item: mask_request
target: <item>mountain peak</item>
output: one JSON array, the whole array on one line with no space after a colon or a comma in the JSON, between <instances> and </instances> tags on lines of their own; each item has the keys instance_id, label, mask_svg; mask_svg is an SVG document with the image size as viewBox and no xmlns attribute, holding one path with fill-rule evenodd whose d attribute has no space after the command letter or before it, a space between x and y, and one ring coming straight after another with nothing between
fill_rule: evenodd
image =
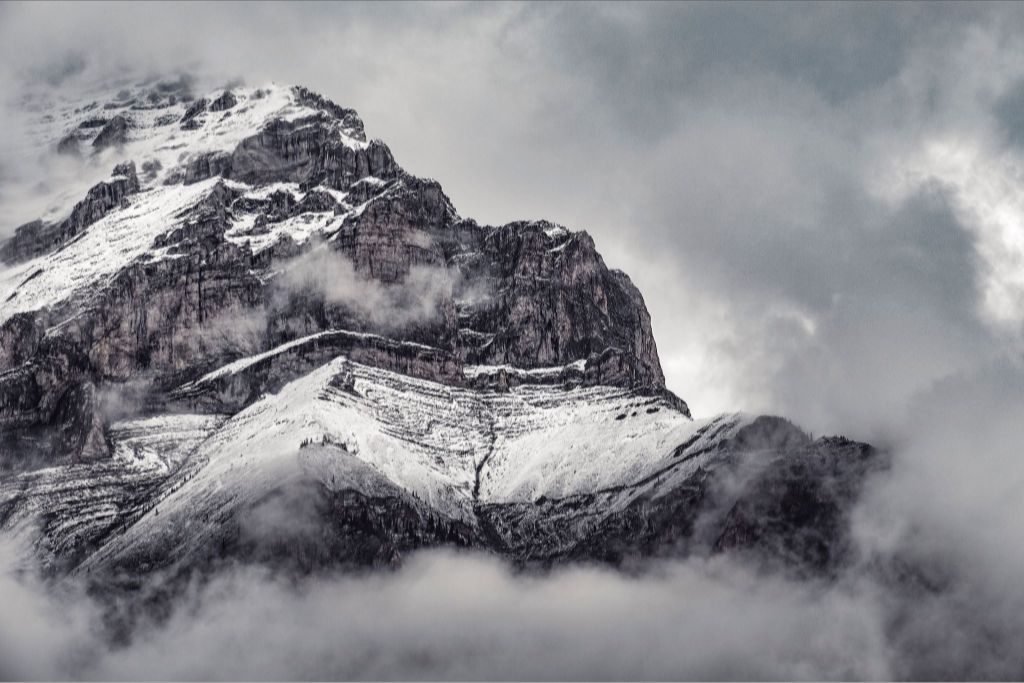
<instances>
[{"instance_id":1,"label":"mountain peak","mask_svg":"<svg viewBox=\"0 0 1024 683\"><path fill-rule=\"evenodd\" d=\"M787 422L738 414L693 421L686 403L667 391L644 299L625 273L608 269L591 236L541 219L488 226L460 216L439 183L404 172L383 142L367 138L359 115L303 87L233 86L195 95L189 80L151 81L87 101L50 108L36 129L48 146L95 176L71 204L20 227L0 252L0 522L24 531L45 565L100 576L137 576L158 568L201 569L215 551L243 559L294 561L361 566L393 563L411 547L445 544L486 548L522 562L624 557L685 540L699 512L727 489L762 506L788 531L796 522L759 481L792 480L815 510L832 510L865 469L842 470L843 485L830 485L817 444ZM314 510L312 537L275 536L251 521L267 499ZM719 518L706 540L733 549L758 544L751 515ZM797 560L826 570L834 555L797 539ZM823 444L830 457L859 452L857 444ZM751 485L740 492L715 477L734 477ZM758 452L758 467L740 473L750 452ZM33 526L39 509L51 522Z\"/></svg>"},{"instance_id":2,"label":"mountain peak","mask_svg":"<svg viewBox=\"0 0 1024 683\"><path fill-rule=\"evenodd\" d=\"M305 353L301 340L328 333L314 345L341 344L350 357L392 371L456 386L505 391L520 385L608 386L668 397L643 299L624 275L609 271L589 235L541 220L486 227L460 216L438 182L405 173L381 140L367 140L359 115L301 86L232 86L193 96L189 80L149 82L51 112L40 127L54 149L75 156L83 168L113 168L70 207L19 227L0 252L9 267L0 274L0 335L4 340L0 402L14 428L9 448L38 450L50 442L36 437L73 429L55 423L70 389L90 395L131 390L142 413L169 405L191 410L200 402L232 413L281 380L243 374L232 379L248 386L245 400L179 390L212 371L250 355ZM71 410L74 423L106 423L98 401ZM686 404L673 397L671 405L688 416Z\"/></svg>"}]
</instances>

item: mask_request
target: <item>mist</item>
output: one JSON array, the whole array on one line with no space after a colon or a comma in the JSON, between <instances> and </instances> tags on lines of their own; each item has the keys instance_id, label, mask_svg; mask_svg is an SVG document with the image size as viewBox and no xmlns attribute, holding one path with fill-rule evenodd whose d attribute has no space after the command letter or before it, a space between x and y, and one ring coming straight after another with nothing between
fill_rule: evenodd
<instances>
[{"instance_id":1,"label":"mist","mask_svg":"<svg viewBox=\"0 0 1024 683\"><path fill-rule=\"evenodd\" d=\"M455 278L444 266L411 265L408 272L399 280L389 283L367 277L357 272L351 259L325 245L320 245L309 252L284 262L275 281L275 292L279 298L297 294L322 298L326 303L340 305L359 314L377 329L388 331L397 330L409 325L433 322L443 318L445 305L451 307Z\"/></svg>"},{"instance_id":2,"label":"mist","mask_svg":"<svg viewBox=\"0 0 1024 683\"><path fill-rule=\"evenodd\" d=\"M98 82L154 74L194 73L198 90L236 79L304 84L361 113L370 135L384 139L406 170L439 180L461 214L490 224L539 217L591 232L608 265L628 272L646 297L668 383L699 416L740 409L784 414L816 434L842 433L891 450L892 471L872 482L854 514L858 559L830 586L760 574L725 557L651 566L638 578L589 567L525 576L491 558L428 552L385 576L320 578L295 586L253 570L239 570L190 595L165 625L143 628L125 648L103 641L95 604L76 593L56 598L45 584L3 573L0 619L0 676L7 678L515 678L738 679L1020 678L1024 671L1019 645L1024 639L1024 464L1020 448L1024 397L1024 204L1019 191L1024 165L1024 9L1010 5L447 4L347 5L327 4L42 6L0 3L0 235L79 196L91 177L109 174L101 159L69 160L33 144L23 95L79 97ZM282 277L289 287L316 290L338 303L388 312L380 321L425 321L448 292L432 270L418 271L411 281L430 294L421 301L354 276L349 263L319 254ZM259 327L241 320L226 344L244 354Z\"/></svg>"},{"instance_id":3,"label":"mist","mask_svg":"<svg viewBox=\"0 0 1024 683\"><path fill-rule=\"evenodd\" d=\"M297 586L250 568L221 574L210 584L180 601L166 625L139 628L129 646L112 647L98 640L87 627L99 610L87 602L59 603L21 584L14 595L30 625L5 610L0 626L5 643L29 645L5 652L3 677L138 680L250 679L255 680L381 680L385 679L536 680L878 678L887 677L886 646L872 606L848 593L764 578L724 562L657 565L642 577L630 577L602 568L571 568L540 576L518 574L492 557L433 551L414 555L395 573L309 580ZM65 612L81 616L78 621L60 618Z\"/></svg>"}]
</instances>

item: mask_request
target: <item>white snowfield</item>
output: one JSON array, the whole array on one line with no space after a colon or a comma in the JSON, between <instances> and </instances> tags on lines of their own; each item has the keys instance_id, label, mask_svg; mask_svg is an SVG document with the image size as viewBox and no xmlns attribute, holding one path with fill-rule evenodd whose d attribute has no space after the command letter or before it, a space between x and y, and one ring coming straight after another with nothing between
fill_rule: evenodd
<instances>
[{"instance_id":1,"label":"white snowfield","mask_svg":"<svg viewBox=\"0 0 1024 683\"><path fill-rule=\"evenodd\" d=\"M111 426L110 435L116 447L112 459L99 462L52 467L0 478L0 510L4 511L2 529L36 552L19 554L27 563L35 555L45 567L54 558L66 556L70 547L84 537L104 532L112 526L126 524L125 513L148 488L158 486L165 480L168 472L179 469L189 456L224 420L225 416L205 415L168 415L116 423ZM40 536L45 518L45 534Z\"/></svg>"},{"instance_id":2,"label":"white snowfield","mask_svg":"<svg viewBox=\"0 0 1024 683\"><path fill-rule=\"evenodd\" d=\"M158 540L177 555L200 551L218 526L204 522L226 518L294 482L317 482L332 490L352 489L370 495L402 490L445 516L473 525L475 504L524 502L619 490L625 491L601 513L610 514L640 495L660 495L715 456L712 446L731 436L752 418L737 414L694 422L659 399L604 386L568 390L550 386L522 386L505 393L479 392L413 378L338 358L267 396L217 426L211 423L208 435L172 477L164 495L125 532L114 537L82 566L84 570Z\"/></svg>"}]
</instances>

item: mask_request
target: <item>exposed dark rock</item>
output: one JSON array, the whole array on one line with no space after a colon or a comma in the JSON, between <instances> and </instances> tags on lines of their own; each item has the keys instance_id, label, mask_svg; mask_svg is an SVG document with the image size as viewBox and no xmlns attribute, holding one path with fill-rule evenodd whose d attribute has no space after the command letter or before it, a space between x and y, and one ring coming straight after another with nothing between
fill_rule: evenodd
<instances>
[{"instance_id":1,"label":"exposed dark rock","mask_svg":"<svg viewBox=\"0 0 1024 683\"><path fill-rule=\"evenodd\" d=\"M231 173L231 156L225 152L217 151L200 154L187 163L183 183L188 184L202 181L212 177L219 176L229 177Z\"/></svg>"},{"instance_id":2,"label":"exposed dark rock","mask_svg":"<svg viewBox=\"0 0 1024 683\"><path fill-rule=\"evenodd\" d=\"M272 120L257 134L242 141L231 155L231 178L251 184L260 184L280 181L295 182L311 188L321 184L344 192L353 183L368 176L388 180L397 176L400 171L385 144L373 140L365 149L351 147L338 138L337 122L321 112L316 116L290 121L278 119Z\"/></svg>"},{"instance_id":3,"label":"exposed dark rock","mask_svg":"<svg viewBox=\"0 0 1024 683\"><path fill-rule=\"evenodd\" d=\"M211 112L218 112L225 111L232 108L237 105L237 99L230 90L225 90L222 95L213 100L208 107Z\"/></svg>"},{"instance_id":4,"label":"exposed dark rock","mask_svg":"<svg viewBox=\"0 0 1024 683\"><path fill-rule=\"evenodd\" d=\"M336 331L324 333L279 353L260 360L237 372L202 383L188 385L170 394L173 401L205 412L234 413L250 404L264 394L277 392L286 382L304 375L336 357L343 355L355 362L382 368L405 375L457 385L463 383L461 367L457 359L445 351L410 343L405 343L373 335L358 334L345 331Z\"/></svg>"},{"instance_id":5,"label":"exposed dark rock","mask_svg":"<svg viewBox=\"0 0 1024 683\"><path fill-rule=\"evenodd\" d=\"M587 233L570 233L549 223L534 223L514 223L491 229L472 229L477 237L477 247L457 256L465 280L482 284L470 290L472 297L459 302L459 324L464 358L467 363L531 368L562 365L586 358L589 382L652 389L664 388L664 381L651 328L649 316L641 296L624 273L608 270Z\"/></svg>"},{"instance_id":6,"label":"exposed dark rock","mask_svg":"<svg viewBox=\"0 0 1024 683\"><path fill-rule=\"evenodd\" d=\"M63 155L75 156L80 154L80 141L74 132L72 132L63 137L58 143L57 148L57 153Z\"/></svg>"},{"instance_id":7,"label":"exposed dark rock","mask_svg":"<svg viewBox=\"0 0 1024 683\"><path fill-rule=\"evenodd\" d=\"M9 263L22 261L63 245L89 226L104 217L109 211L122 206L129 196L138 192L140 188L134 163L130 162L115 166L112 179L93 186L82 201L76 204L67 219L57 224L47 224L37 220L17 228L15 235L0 248L0 260Z\"/></svg>"},{"instance_id":8,"label":"exposed dark rock","mask_svg":"<svg viewBox=\"0 0 1024 683\"><path fill-rule=\"evenodd\" d=\"M296 96L297 103L323 111L340 121L347 135L361 141L366 141L363 123L355 110L342 107L330 100L301 86L296 86L293 90Z\"/></svg>"},{"instance_id":9,"label":"exposed dark rock","mask_svg":"<svg viewBox=\"0 0 1024 683\"><path fill-rule=\"evenodd\" d=\"M88 129L101 128L108 123L108 119L100 117L88 119L79 124L79 128L84 129Z\"/></svg>"},{"instance_id":10,"label":"exposed dark rock","mask_svg":"<svg viewBox=\"0 0 1024 683\"><path fill-rule=\"evenodd\" d=\"M196 121L199 116L207 110L208 104L207 100L204 98L199 98L192 103L186 110L181 119L182 128L187 128Z\"/></svg>"},{"instance_id":11,"label":"exposed dark rock","mask_svg":"<svg viewBox=\"0 0 1024 683\"><path fill-rule=\"evenodd\" d=\"M157 174L162 169L162 165L158 160L154 159L152 160L148 160L143 163L141 167L144 177L147 181L151 181L155 179Z\"/></svg>"},{"instance_id":12,"label":"exposed dark rock","mask_svg":"<svg viewBox=\"0 0 1024 683\"><path fill-rule=\"evenodd\" d=\"M93 148L98 151L114 146L120 146L127 142L128 132L130 128L130 124L127 118L123 115L119 114L110 119L104 126L92 143Z\"/></svg>"},{"instance_id":13,"label":"exposed dark rock","mask_svg":"<svg viewBox=\"0 0 1024 683\"><path fill-rule=\"evenodd\" d=\"M16 228L14 235L0 247L0 260L9 264L15 263L29 259L52 248L60 243L60 225L44 223L40 220L35 220Z\"/></svg>"},{"instance_id":14,"label":"exposed dark rock","mask_svg":"<svg viewBox=\"0 0 1024 683\"><path fill-rule=\"evenodd\" d=\"M60 402L55 418L60 427L57 447L61 452L71 454L74 462L87 462L110 457L110 449L105 436L104 417L101 412L95 385L89 381L83 381L69 389Z\"/></svg>"},{"instance_id":15,"label":"exposed dark rock","mask_svg":"<svg viewBox=\"0 0 1024 683\"><path fill-rule=\"evenodd\" d=\"M800 448L777 446L766 464L758 463L758 475L747 480L736 496L734 504L722 521L714 546L715 551L743 552L756 561L780 567L800 566L822 573L833 572L849 562L853 549L848 515L868 475L884 467L888 460L869 446L840 438L827 438Z\"/></svg>"},{"instance_id":16,"label":"exposed dark rock","mask_svg":"<svg viewBox=\"0 0 1024 683\"><path fill-rule=\"evenodd\" d=\"M823 439L812 443L796 428L776 418L761 418L752 431L719 445L712 467L703 468L669 492L655 497L639 496L623 509L615 511L615 501L648 482L582 496L538 501L534 504L496 504L479 506L477 511L493 545L522 564L546 566L569 561L601 561L624 567L648 557L680 557L721 553L740 554L767 568L819 576L833 574L850 561L853 550L849 513L868 476L887 467L887 456L864 444L838 439ZM670 469L657 476L670 477Z\"/></svg>"}]
</instances>

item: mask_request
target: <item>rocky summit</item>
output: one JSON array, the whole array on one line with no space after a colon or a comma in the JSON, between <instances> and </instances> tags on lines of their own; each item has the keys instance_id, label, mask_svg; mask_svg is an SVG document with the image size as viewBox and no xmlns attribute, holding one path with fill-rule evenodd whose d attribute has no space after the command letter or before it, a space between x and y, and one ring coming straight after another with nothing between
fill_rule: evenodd
<instances>
[{"instance_id":1,"label":"rocky summit","mask_svg":"<svg viewBox=\"0 0 1024 683\"><path fill-rule=\"evenodd\" d=\"M866 475L885 463L874 448L840 438L814 439L782 418L735 414L692 420L686 403L666 389L645 300L626 274L607 267L590 235L540 220L488 227L460 215L437 181L405 173L383 141L368 140L358 114L302 87L235 87L197 96L186 81L157 81L47 110L35 130L50 151L111 172L71 204L17 228L0 251L0 523L24 544L25 558L53 576L80 575L96 581L135 582L156 571L180 576L228 562L255 562L296 571L393 565L412 549L441 545L488 550L528 567L583 560L623 565L645 558L730 552L797 572L830 573L850 552L847 514Z\"/></svg>"}]
</instances>

